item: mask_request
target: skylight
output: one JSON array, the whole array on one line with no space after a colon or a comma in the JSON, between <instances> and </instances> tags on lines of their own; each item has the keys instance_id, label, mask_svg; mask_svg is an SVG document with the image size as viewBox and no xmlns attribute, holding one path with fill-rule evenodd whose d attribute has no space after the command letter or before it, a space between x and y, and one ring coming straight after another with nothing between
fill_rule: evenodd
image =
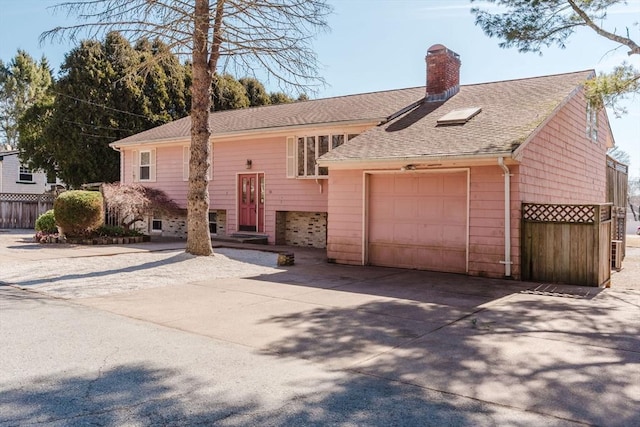
<instances>
[{"instance_id":1,"label":"skylight","mask_svg":"<svg viewBox=\"0 0 640 427\"><path fill-rule=\"evenodd\" d=\"M437 120L437 125L447 125L464 124L479 113L481 112L481 107L471 107L467 108L456 109L446 114Z\"/></svg>"}]
</instances>

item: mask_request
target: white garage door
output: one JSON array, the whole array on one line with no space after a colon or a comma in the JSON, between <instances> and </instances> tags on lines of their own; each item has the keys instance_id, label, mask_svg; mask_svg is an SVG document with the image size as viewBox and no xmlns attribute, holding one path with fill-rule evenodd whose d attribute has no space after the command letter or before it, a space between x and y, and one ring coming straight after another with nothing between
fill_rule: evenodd
<instances>
[{"instance_id":1,"label":"white garage door","mask_svg":"<svg viewBox=\"0 0 640 427\"><path fill-rule=\"evenodd\" d=\"M467 232L467 170L448 173L415 173L377 174L369 175L368 234L368 260L371 265L465 273L467 268L466 258Z\"/></svg>"}]
</instances>

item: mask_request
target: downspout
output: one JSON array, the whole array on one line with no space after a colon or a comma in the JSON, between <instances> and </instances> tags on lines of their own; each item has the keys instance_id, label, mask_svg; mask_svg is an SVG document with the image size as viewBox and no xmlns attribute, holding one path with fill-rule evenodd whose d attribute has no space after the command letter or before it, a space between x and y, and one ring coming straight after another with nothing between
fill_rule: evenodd
<instances>
[{"instance_id":1,"label":"downspout","mask_svg":"<svg viewBox=\"0 0 640 427\"><path fill-rule=\"evenodd\" d=\"M505 277L511 277L512 262L511 259L511 220L510 203L511 199L510 194L510 176L511 176L509 168L504 163L504 157L498 157L498 164L504 172L504 236L505 256L505 260L499 262L505 265Z\"/></svg>"},{"instance_id":2,"label":"downspout","mask_svg":"<svg viewBox=\"0 0 640 427\"><path fill-rule=\"evenodd\" d=\"M112 149L120 154L119 156L120 168L120 182L123 186L124 184L124 154L119 147L111 146Z\"/></svg>"}]
</instances>

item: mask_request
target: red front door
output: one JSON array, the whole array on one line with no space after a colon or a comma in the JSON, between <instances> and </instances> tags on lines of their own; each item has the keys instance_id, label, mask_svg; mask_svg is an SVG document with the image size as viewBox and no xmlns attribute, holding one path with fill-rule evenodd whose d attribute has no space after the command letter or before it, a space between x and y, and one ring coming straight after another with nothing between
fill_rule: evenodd
<instances>
[{"instance_id":1,"label":"red front door","mask_svg":"<svg viewBox=\"0 0 640 427\"><path fill-rule=\"evenodd\" d=\"M239 204L238 208L239 216L239 220L238 227L239 231L243 231L264 232L264 197L265 193L264 174L254 174L243 174L239 175L238 189L239 193L238 196Z\"/></svg>"}]
</instances>

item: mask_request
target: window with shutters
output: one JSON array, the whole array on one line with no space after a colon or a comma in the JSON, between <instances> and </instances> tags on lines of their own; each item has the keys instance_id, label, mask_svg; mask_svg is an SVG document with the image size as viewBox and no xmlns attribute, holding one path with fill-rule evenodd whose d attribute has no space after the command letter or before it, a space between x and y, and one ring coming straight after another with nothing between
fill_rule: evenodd
<instances>
[{"instance_id":1,"label":"window with shutters","mask_svg":"<svg viewBox=\"0 0 640 427\"><path fill-rule=\"evenodd\" d=\"M317 166L317 159L328 152L342 145L347 141L357 136L359 134L317 134L292 137L287 138L286 159L288 178L328 178L328 168Z\"/></svg>"},{"instance_id":2,"label":"window with shutters","mask_svg":"<svg viewBox=\"0 0 640 427\"><path fill-rule=\"evenodd\" d=\"M132 162L133 182L152 182L156 181L156 148L145 150L132 150Z\"/></svg>"}]
</instances>

